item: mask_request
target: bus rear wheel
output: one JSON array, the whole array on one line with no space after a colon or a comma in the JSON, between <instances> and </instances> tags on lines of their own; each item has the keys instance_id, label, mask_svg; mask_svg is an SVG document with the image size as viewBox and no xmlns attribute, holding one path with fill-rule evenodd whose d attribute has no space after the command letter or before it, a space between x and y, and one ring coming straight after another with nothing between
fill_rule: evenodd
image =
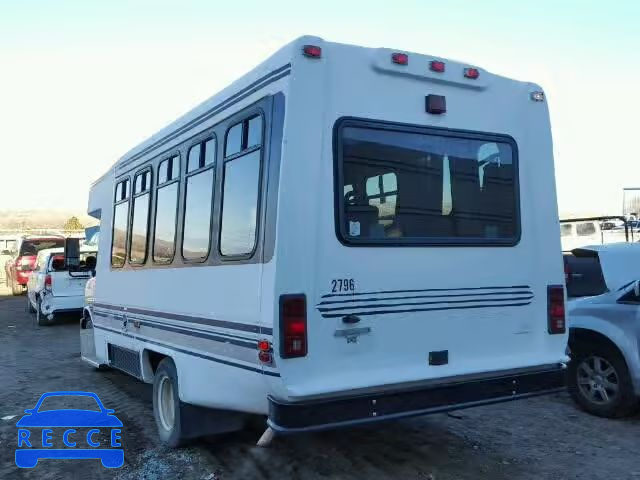
<instances>
[{"instance_id":1,"label":"bus rear wheel","mask_svg":"<svg viewBox=\"0 0 640 480\"><path fill-rule=\"evenodd\" d=\"M153 411L160 438L166 444L171 447L175 448L184 444L186 440L183 431L181 423L181 405L178 392L178 377L176 368L172 359L167 357L160 362L154 375L153 390Z\"/></svg>"}]
</instances>

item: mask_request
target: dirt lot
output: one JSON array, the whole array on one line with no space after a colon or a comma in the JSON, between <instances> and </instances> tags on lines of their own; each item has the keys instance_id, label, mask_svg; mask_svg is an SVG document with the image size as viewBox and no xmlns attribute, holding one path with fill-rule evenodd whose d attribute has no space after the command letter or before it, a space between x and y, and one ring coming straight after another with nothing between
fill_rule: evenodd
<instances>
[{"instance_id":1,"label":"dirt lot","mask_svg":"<svg viewBox=\"0 0 640 480\"><path fill-rule=\"evenodd\" d=\"M77 320L69 317L51 326L38 328L25 310L25 298L4 297L0 291L0 461L0 479L112 478L125 479L205 479L209 480L260 479L452 479L640 479L640 416L614 421L592 417L577 410L566 395L559 395L361 428L303 436L277 438L271 448L263 449L253 446L260 433L253 431L199 442L182 450L167 450L158 443L150 405L151 388L116 371L97 372L80 362ZM42 393L55 390L83 390L96 392L107 408L113 408L124 424L122 440L125 453L125 466L116 470L104 469L98 460L42 460L33 470L18 469L13 461L17 435L16 423L25 408L32 408Z\"/></svg>"}]
</instances>

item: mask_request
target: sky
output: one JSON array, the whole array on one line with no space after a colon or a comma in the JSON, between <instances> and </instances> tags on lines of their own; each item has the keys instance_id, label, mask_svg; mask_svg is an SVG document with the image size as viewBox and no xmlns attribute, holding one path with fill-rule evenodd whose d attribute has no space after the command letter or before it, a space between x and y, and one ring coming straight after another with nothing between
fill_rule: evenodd
<instances>
[{"instance_id":1,"label":"sky","mask_svg":"<svg viewBox=\"0 0 640 480\"><path fill-rule=\"evenodd\" d=\"M620 214L623 187L640 187L640 148L634 144L640 130L640 96L635 85L640 81L640 7L639 1L612 0L608 2L587 0L487 1L376 0L256 1L228 2L185 0L26 0L18 1L0 0L0 136L3 152L0 162L0 209L41 208L85 210L89 186L124 153L255 66L281 46L302 34L318 35L328 40L369 46L395 48L470 62L496 74L539 83L545 90L551 114L559 208L561 214Z\"/></svg>"}]
</instances>

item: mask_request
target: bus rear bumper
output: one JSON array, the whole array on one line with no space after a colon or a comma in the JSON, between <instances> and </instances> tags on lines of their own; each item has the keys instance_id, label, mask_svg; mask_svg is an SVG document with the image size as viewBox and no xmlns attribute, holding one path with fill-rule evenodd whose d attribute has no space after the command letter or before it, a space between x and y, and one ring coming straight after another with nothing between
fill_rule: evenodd
<instances>
[{"instance_id":1,"label":"bus rear bumper","mask_svg":"<svg viewBox=\"0 0 640 480\"><path fill-rule=\"evenodd\" d=\"M278 433L293 433L315 431L346 427L378 421L390 420L455 410L509 401L563 391L566 385L566 367L563 363L523 373L490 377L468 381L442 384L419 389L388 391L380 393L303 402L287 402L269 397L269 412L268 425Z\"/></svg>"}]
</instances>

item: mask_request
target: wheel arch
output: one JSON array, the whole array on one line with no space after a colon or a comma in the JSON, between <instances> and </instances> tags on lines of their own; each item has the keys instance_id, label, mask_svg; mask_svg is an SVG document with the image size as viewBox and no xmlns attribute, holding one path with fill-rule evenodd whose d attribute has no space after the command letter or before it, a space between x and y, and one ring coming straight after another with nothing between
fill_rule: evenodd
<instances>
[{"instance_id":1,"label":"wheel arch","mask_svg":"<svg viewBox=\"0 0 640 480\"><path fill-rule=\"evenodd\" d=\"M165 352L148 348L144 348L142 352L142 372L143 380L148 383L152 383L158 367L161 361L166 358L171 358L175 362L171 355Z\"/></svg>"},{"instance_id":2,"label":"wheel arch","mask_svg":"<svg viewBox=\"0 0 640 480\"><path fill-rule=\"evenodd\" d=\"M638 358L637 343L635 349L631 343L631 339L624 332L609 324L606 324L611 327L604 333L601 328L597 330L583 326L570 328L569 345L571 350L576 349L579 343L602 344L612 349L619 354L624 361L632 381L636 395L640 396L640 361Z\"/></svg>"}]
</instances>

